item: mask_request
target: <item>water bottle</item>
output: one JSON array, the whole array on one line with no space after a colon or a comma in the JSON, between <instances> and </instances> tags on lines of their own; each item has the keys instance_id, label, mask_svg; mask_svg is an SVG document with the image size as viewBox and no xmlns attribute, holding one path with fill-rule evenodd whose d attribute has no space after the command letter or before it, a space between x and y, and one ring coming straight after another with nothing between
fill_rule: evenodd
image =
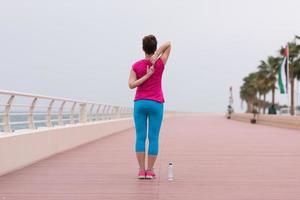
<instances>
[{"instance_id":1,"label":"water bottle","mask_svg":"<svg viewBox=\"0 0 300 200\"><path fill-rule=\"evenodd\" d=\"M173 168L173 164L170 162L168 166L168 180L170 181L174 180Z\"/></svg>"}]
</instances>

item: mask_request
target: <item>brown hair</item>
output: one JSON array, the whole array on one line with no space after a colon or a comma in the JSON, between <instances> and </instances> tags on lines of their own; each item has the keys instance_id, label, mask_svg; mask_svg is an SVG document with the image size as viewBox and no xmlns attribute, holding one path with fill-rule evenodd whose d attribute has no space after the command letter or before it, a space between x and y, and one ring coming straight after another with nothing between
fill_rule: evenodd
<instances>
[{"instance_id":1,"label":"brown hair","mask_svg":"<svg viewBox=\"0 0 300 200\"><path fill-rule=\"evenodd\" d=\"M157 47L157 41L155 36L153 35L147 35L149 36L145 36L143 39L143 49L146 54L152 54L156 51Z\"/></svg>"}]
</instances>

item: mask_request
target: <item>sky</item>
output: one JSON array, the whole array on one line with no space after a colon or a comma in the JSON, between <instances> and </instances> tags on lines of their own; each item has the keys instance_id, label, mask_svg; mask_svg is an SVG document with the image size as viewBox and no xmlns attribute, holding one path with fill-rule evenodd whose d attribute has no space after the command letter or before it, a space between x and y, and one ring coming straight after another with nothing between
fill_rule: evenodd
<instances>
[{"instance_id":1,"label":"sky","mask_svg":"<svg viewBox=\"0 0 300 200\"><path fill-rule=\"evenodd\" d=\"M242 80L248 73L256 71L260 61L271 55L277 55L280 47L293 39L294 35L300 34L299 15L300 0L225 0L187 0L183 1L175 0L153 1L137 0L112 0L108 1L100 0L53 0L49 1L37 0L12 0L8 1L0 0L0 89L99 102L128 106L132 106L135 91L128 88L128 76L132 65L135 61L144 57L141 42L144 35L153 34L157 37L159 44L170 40L172 44L172 51L163 76L163 90L166 101L164 106L168 110L203 112L224 112L228 104L229 94L229 87L233 86L234 96L234 110L242 110L239 95L239 88L242 84ZM287 102L287 97L280 96L277 91L276 100L283 104Z\"/></svg>"}]
</instances>

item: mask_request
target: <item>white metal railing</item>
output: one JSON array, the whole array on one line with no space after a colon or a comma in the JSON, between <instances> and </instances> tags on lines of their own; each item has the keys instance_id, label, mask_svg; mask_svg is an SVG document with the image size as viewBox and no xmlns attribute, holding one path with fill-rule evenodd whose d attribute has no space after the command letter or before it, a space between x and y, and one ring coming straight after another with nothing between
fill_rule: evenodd
<instances>
[{"instance_id":1,"label":"white metal railing","mask_svg":"<svg viewBox=\"0 0 300 200\"><path fill-rule=\"evenodd\" d=\"M56 125L61 126L68 124L85 123L94 121L115 119L120 118L128 117L132 115L132 108L107 104L102 104L84 101L79 101L71 99L39 95L4 90L0 90L0 95L3 99L5 103L0 104L0 132L9 133L22 129L36 129L39 127L52 127ZM17 98L29 101L29 103L16 103ZM38 105L39 101L43 103L42 105ZM15 111L11 110L14 108L18 110ZM54 105L58 103L58 107Z\"/></svg>"}]
</instances>

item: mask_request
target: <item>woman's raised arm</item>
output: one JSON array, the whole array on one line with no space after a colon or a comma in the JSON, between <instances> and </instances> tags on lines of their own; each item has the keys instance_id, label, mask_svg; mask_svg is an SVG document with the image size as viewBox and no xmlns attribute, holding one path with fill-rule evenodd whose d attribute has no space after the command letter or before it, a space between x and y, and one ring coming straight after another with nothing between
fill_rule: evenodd
<instances>
[{"instance_id":1,"label":"woman's raised arm","mask_svg":"<svg viewBox=\"0 0 300 200\"><path fill-rule=\"evenodd\" d=\"M154 54L150 59L151 62L154 63L155 63L158 58L161 58L164 64L166 64L167 61L169 57L171 49L171 42L167 42L163 44L158 48Z\"/></svg>"}]
</instances>

